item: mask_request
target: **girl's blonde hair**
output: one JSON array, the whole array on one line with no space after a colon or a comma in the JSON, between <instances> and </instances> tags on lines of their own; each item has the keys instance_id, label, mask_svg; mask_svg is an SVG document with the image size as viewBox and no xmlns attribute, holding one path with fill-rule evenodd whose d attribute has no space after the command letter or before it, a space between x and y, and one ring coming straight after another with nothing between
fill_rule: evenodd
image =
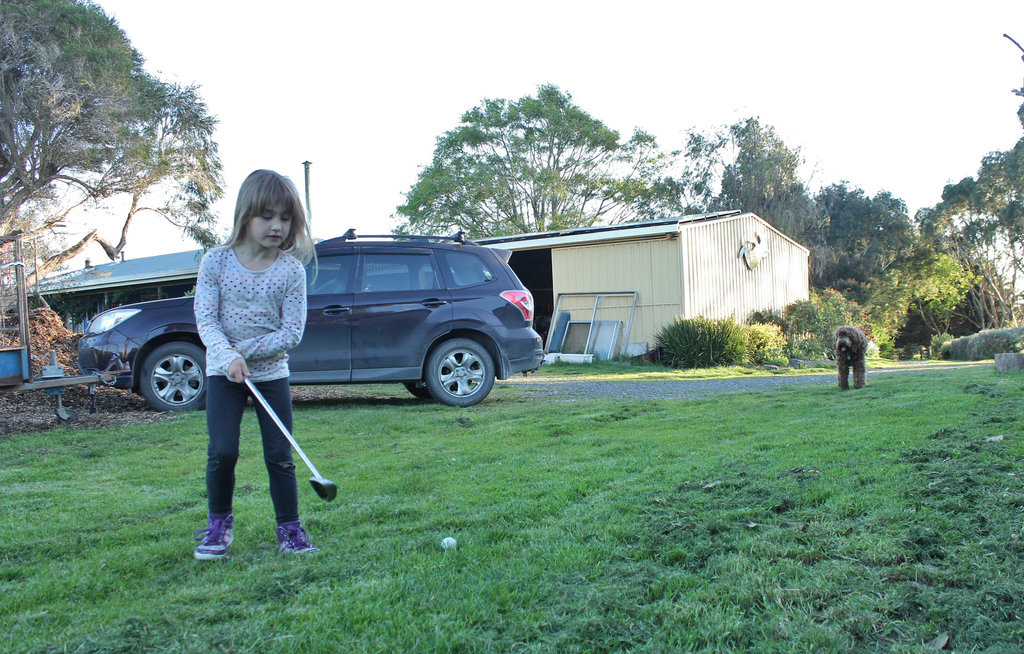
<instances>
[{"instance_id":1,"label":"girl's blonde hair","mask_svg":"<svg viewBox=\"0 0 1024 654\"><path fill-rule=\"evenodd\" d=\"M225 245L231 246L244 239L248 222L265 211L278 209L291 215L291 225L288 236L279 248L285 252L294 256L305 264L314 257L314 246L310 235L305 211L296 187L289 178L270 170L255 170L243 182L239 191L234 214L233 230Z\"/></svg>"}]
</instances>

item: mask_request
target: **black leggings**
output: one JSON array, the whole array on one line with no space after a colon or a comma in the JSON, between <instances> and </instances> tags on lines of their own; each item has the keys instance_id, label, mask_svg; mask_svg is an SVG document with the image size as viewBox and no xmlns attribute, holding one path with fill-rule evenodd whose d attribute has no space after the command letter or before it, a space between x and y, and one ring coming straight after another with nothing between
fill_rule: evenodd
<instances>
[{"instance_id":1,"label":"black leggings","mask_svg":"<svg viewBox=\"0 0 1024 654\"><path fill-rule=\"evenodd\" d=\"M228 381L225 376L215 375L207 378L207 423L209 439L206 479L209 513L232 513L232 502L235 483L235 468L239 455L240 426L249 390L244 384ZM264 458L269 477L270 492L278 524L298 520L298 499L296 475L291 452L291 445L259 403L254 400L262 437ZM287 378L255 383L258 388L288 430L292 430L292 407L290 390Z\"/></svg>"}]
</instances>

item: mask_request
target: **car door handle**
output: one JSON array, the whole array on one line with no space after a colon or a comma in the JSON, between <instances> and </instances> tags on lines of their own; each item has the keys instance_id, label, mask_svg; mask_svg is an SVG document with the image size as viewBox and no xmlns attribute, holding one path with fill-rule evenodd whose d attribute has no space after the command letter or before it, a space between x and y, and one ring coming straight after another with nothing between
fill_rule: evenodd
<instances>
[{"instance_id":1,"label":"car door handle","mask_svg":"<svg viewBox=\"0 0 1024 654\"><path fill-rule=\"evenodd\" d=\"M431 308L435 308L449 303L445 300L437 298L430 298L422 301L421 300L421 304L427 307Z\"/></svg>"},{"instance_id":2,"label":"car door handle","mask_svg":"<svg viewBox=\"0 0 1024 654\"><path fill-rule=\"evenodd\" d=\"M326 316L339 316L347 313L352 310L348 307L344 307L339 305L330 305L322 309L322 314Z\"/></svg>"}]
</instances>

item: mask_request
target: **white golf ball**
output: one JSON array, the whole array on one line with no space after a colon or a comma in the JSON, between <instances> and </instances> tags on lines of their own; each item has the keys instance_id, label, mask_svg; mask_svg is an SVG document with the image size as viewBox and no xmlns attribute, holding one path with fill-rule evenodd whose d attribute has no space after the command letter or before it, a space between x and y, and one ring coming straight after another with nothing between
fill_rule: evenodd
<instances>
[{"instance_id":1,"label":"white golf ball","mask_svg":"<svg viewBox=\"0 0 1024 654\"><path fill-rule=\"evenodd\" d=\"M451 537L445 537L441 542L442 548L447 549L453 549L457 546L457 542L455 538Z\"/></svg>"}]
</instances>

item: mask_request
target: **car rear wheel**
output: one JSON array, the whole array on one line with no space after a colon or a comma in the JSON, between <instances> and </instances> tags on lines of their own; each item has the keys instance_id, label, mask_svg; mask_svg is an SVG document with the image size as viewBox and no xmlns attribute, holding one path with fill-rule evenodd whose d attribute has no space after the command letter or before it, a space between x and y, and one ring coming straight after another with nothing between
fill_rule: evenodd
<instances>
[{"instance_id":1,"label":"car rear wheel","mask_svg":"<svg viewBox=\"0 0 1024 654\"><path fill-rule=\"evenodd\" d=\"M183 411L204 408L206 394L205 353L202 348L192 343L178 341L163 344L152 351L146 358L141 368L140 393L154 409L161 411Z\"/></svg>"},{"instance_id":2,"label":"car rear wheel","mask_svg":"<svg viewBox=\"0 0 1024 654\"><path fill-rule=\"evenodd\" d=\"M441 343L428 357L426 369L425 382L430 394L439 402L452 406L465 407L474 405L483 400L492 389L495 377L494 362L485 347L470 339L458 338Z\"/></svg>"}]
</instances>

